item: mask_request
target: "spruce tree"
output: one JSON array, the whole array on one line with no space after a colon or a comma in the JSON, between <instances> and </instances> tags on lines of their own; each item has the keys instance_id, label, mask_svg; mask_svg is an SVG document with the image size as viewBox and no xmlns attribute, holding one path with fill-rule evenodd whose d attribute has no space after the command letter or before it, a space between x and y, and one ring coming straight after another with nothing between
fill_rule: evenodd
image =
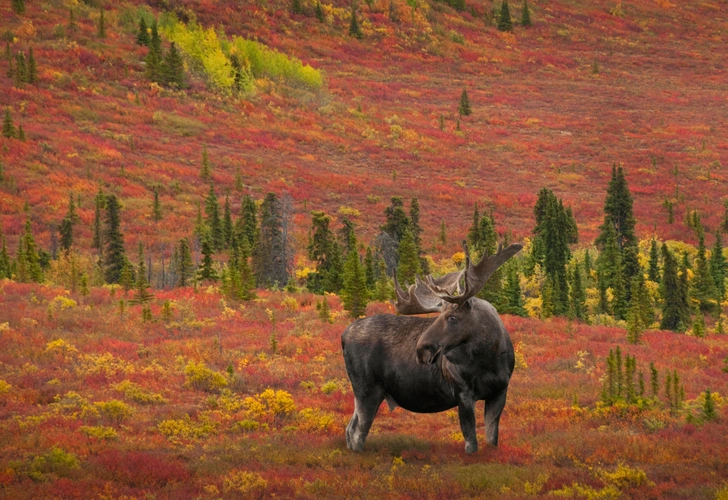
<instances>
[{"instance_id":1,"label":"spruce tree","mask_svg":"<svg viewBox=\"0 0 728 500\"><path fill-rule=\"evenodd\" d=\"M5 116L3 121L2 132L3 137L10 138L16 138L16 130L11 117L10 112L10 108L6 108Z\"/></svg>"},{"instance_id":2,"label":"spruce tree","mask_svg":"<svg viewBox=\"0 0 728 500\"><path fill-rule=\"evenodd\" d=\"M442 245L446 245L447 243L447 232L445 223L444 219L441 219L440 229L439 240Z\"/></svg>"},{"instance_id":3,"label":"spruce tree","mask_svg":"<svg viewBox=\"0 0 728 500\"><path fill-rule=\"evenodd\" d=\"M25 11L25 4L24 0L11 0L11 5L12 9L15 13L19 15L24 13Z\"/></svg>"},{"instance_id":4,"label":"spruce tree","mask_svg":"<svg viewBox=\"0 0 728 500\"><path fill-rule=\"evenodd\" d=\"M161 68L161 77L162 83L169 86L173 86L177 88L182 88L184 85L184 67L182 58L176 46L175 42L172 42L169 49L166 53L163 60Z\"/></svg>"},{"instance_id":5,"label":"spruce tree","mask_svg":"<svg viewBox=\"0 0 728 500\"><path fill-rule=\"evenodd\" d=\"M576 262L570 276L569 315L570 319L577 319L581 321L586 321L587 317L586 298L586 294L584 289L579 262Z\"/></svg>"},{"instance_id":6,"label":"spruce tree","mask_svg":"<svg viewBox=\"0 0 728 500\"><path fill-rule=\"evenodd\" d=\"M530 11L527 0L524 0L523 8L522 10L522 14L521 25L525 27L529 27L532 25L530 17Z\"/></svg>"},{"instance_id":7,"label":"spruce tree","mask_svg":"<svg viewBox=\"0 0 728 500\"><path fill-rule=\"evenodd\" d=\"M368 300L368 293L366 281L366 273L359 257L358 252L355 250L348 253L344 267L343 286L341 295L344 309L349 311L350 316L355 318L364 314Z\"/></svg>"},{"instance_id":8,"label":"spruce tree","mask_svg":"<svg viewBox=\"0 0 728 500\"><path fill-rule=\"evenodd\" d=\"M705 393L703 407L702 406L703 419L707 421L711 421L716 419L718 415L715 407L715 403L712 394L710 390L706 390Z\"/></svg>"},{"instance_id":9,"label":"spruce tree","mask_svg":"<svg viewBox=\"0 0 728 500\"><path fill-rule=\"evenodd\" d=\"M17 139L23 142L27 139L26 138L24 130L22 124L18 126L17 133Z\"/></svg>"},{"instance_id":10,"label":"spruce tree","mask_svg":"<svg viewBox=\"0 0 728 500\"><path fill-rule=\"evenodd\" d=\"M16 67L15 74L14 85L19 88L27 81L27 68L26 63L25 56L23 52L17 52L16 55Z\"/></svg>"},{"instance_id":11,"label":"spruce tree","mask_svg":"<svg viewBox=\"0 0 728 500\"><path fill-rule=\"evenodd\" d=\"M471 106L470 106L468 94L466 89L464 88L461 94L458 110L459 116L468 116L472 114Z\"/></svg>"},{"instance_id":12,"label":"spruce tree","mask_svg":"<svg viewBox=\"0 0 728 500\"><path fill-rule=\"evenodd\" d=\"M373 292L375 286L376 280L376 272L374 258L371 247L367 247L364 262L366 281L367 287L370 292Z\"/></svg>"},{"instance_id":13,"label":"spruce tree","mask_svg":"<svg viewBox=\"0 0 728 500\"><path fill-rule=\"evenodd\" d=\"M725 282L727 267L725 258L723 254L722 239L721 230L716 230L714 247L713 245L710 261L710 272L714 281L717 293L716 295L719 305L725 299L726 293L726 289Z\"/></svg>"},{"instance_id":14,"label":"spruce tree","mask_svg":"<svg viewBox=\"0 0 728 500\"><path fill-rule=\"evenodd\" d=\"M234 235L234 230L231 211L230 203L228 194L225 199L222 223L222 227L224 243L225 248L229 248L232 243Z\"/></svg>"},{"instance_id":15,"label":"spruce tree","mask_svg":"<svg viewBox=\"0 0 728 500\"><path fill-rule=\"evenodd\" d=\"M383 302L394 298L394 287L392 281L387 274L387 266L384 260L380 258L377 263L376 267L377 271L377 278L372 296L373 300Z\"/></svg>"},{"instance_id":16,"label":"spruce tree","mask_svg":"<svg viewBox=\"0 0 728 500\"><path fill-rule=\"evenodd\" d=\"M719 230L724 233L728 233L728 199L727 199L725 200L724 201L724 212L722 220L719 227Z\"/></svg>"},{"instance_id":17,"label":"spruce tree","mask_svg":"<svg viewBox=\"0 0 728 500\"><path fill-rule=\"evenodd\" d=\"M152 24L150 32L150 39L149 44L150 50L155 51L159 56L161 53L161 39L159 35L158 30L157 20L155 19Z\"/></svg>"},{"instance_id":18,"label":"spruce tree","mask_svg":"<svg viewBox=\"0 0 728 500\"><path fill-rule=\"evenodd\" d=\"M131 302L133 304L148 304L155 296L148 290L149 286L147 279L147 271L145 263L143 245L141 241L139 243L139 262L136 274L135 291L135 295Z\"/></svg>"},{"instance_id":19,"label":"spruce tree","mask_svg":"<svg viewBox=\"0 0 728 500\"><path fill-rule=\"evenodd\" d=\"M75 18L75 14L74 9L70 8L69 13L68 30L72 32L76 31L78 27Z\"/></svg>"},{"instance_id":20,"label":"spruce tree","mask_svg":"<svg viewBox=\"0 0 728 500\"><path fill-rule=\"evenodd\" d=\"M363 33L362 33L357 19L355 6L352 3L351 13L351 17L349 29L349 36L354 38L361 39L363 38Z\"/></svg>"},{"instance_id":21,"label":"spruce tree","mask_svg":"<svg viewBox=\"0 0 728 500\"><path fill-rule=\"evenodd\" d=\"M105 224L103 238L105 243L104 262L104 276L107 283L112 284L119 282L121 270L126 260L123 238L121 231L120 211L121 207L115 195L106 196L106 211Z\"/></svg>"},{"instance_id":22,"label":"spruce tree","mask_svg":"<svg viewBox=\"0 0 728 500\"><path fill-rule=\"evenodd\" d=\"M338 293L343 285L343 263L341 259L341 249L330 228L331 217L320 211L313 211L312 216L312 231L308 247L308 257L316 263L316 273L309 275L307 286L313 293Z\"/></svg>"},{"instance_id":23,"label":"spruce tree","mask_svg":"<svg viewBox=\"0 0 728 500\"><path fill-rule=\"evenodd\" d=\"M512 31L512 23L510 14L507 0L503 0L500 11L498 19L498 29L501 31Z\"/></svg>"},{"instance_id":24,"label":"spruce tree","mask_svg":"<svg viewBox=\"0 0 728 500\"><path fill-rule=\"evenodd\" d=\"M138 33L136 39L136 44L143 46L150 46L150 41L148 29L144 16L140 17Z\"/></svg>"},{"instance_id":25,"label":"spruce tree","mask_svg":"<svg viewBox=\"0 0 728 500\"><path fill-rule=\"evenodd\" d=\"M398 261L397 276L400 283L411 284L415 282L415 276L420 275L422 271L413 235L409 229L407 229L400 243L398 251Z\"/></svg>"},{"instance_id":26,"label":"spruce tree","mask_svg":"<svg viewBox=\"0 0 728 500\"><path fill-rule=\"evenodd\" d=\"M104 9L102 8L99 12L99 17L97 27L97 37L100 38L105 38L106 36L106 31L105 20Z\"/></svg>"},{"instance_id":27,"label":"spruce tree","mask_svg":"<svg viewBox=\"0 0 728 500\"><path fill-rule=\"evenodd\" d=\"M98 249L99 253L103 253L103 245L102 218L102 211L105 206L105 196L100 189L95 198L95 212L93 224L92 248Z\"/></svg>"},{"instance_id":28,"label":"spruce tree","mask_svg":"<svg viewBox=\"0 0 728 500\"><path fill-rule=\"evenodd\" d=\"M303 8L302 10L301 0L292 0L291 3L291 10L292 14L297 15L298 15L302 14Z\"/></svg>"},{"instance_id":29,"label":"spruce tree","mask_svg":"<svg viewBox=\"0 0 728 500\"><path fill-rule=\"evenodd\" d=\"M506 267L506 283L503 292L503 297L501 309L503 313L526 317L527 313L524 306L518 270L516 265L511 264Z\"/></svg>"},{"instance_id":30,"label":"spruce tree","mask_svg":"<svg viewBox=\"0 0 728 500\"><path fill-rule=\"evenodd\" d=\"M161 54L154 47L150 40L150 47L145 59L145 77L152 82L159 83L161 78Z\"/></svg>"},{"instance_id":31,"label":"spruce tree","mask_svg":"<svg viewBox=\"0 0 728 500\"><path fill-rule=\"evenodd\" d=\"M41 283L44 279L40 259L39 250L33 237L30 218L27 218L24 227L24 231L19 240L19 247L18 254L16 258L16 279L20 282L30 282Z\"/></svg>"},{"instance_id":32,"label":"spruce tree","mask_svg":"<svg viewBox=\"0 0 728 500\"><path fill-rule=\"evenodd\" d=\"M215 193L213 184L211 183L205 203L206 224L210 232L211 242L213 250L218 251L222 250L224 247L224 237L222 221L220 217L218 200Z\"/></svg>"},{"instance_id":33,"label":"spruce tree","mask_svg":"<svg viewBox=\"0 0 728 500\"><path fill-rule=\"evenodd\" d=\"M159 222L162 218L162 211L159 199L159 193L158 186L153 187L152 219L156 222Z\"/></svg>"},{"instance_id":34,"label":"spruce tree","mask_svg":"<svg viewBox=\"0 0 728 500\"><path fill-rule=\"evenodd\" d=\"M244 240L240 251L240 255L237 262L237 271L240 281L240 287L238 291L238 299L246 301L256 299L256 294L254 290L255 286L255 277L249 264L250 248Z\"/></svg>"},{"instance_id":35,"label":"spruce tree","mask_svg":"<svg viewBox=\"0 0 728 500\"><path fill-rule=\"evenodd\" d=\"M648 272L648 279L656 283L660 282L659 256L659 252L656 240L653 238L651 242L649 257Z\"/></svg>"},{"instance_id":36,"label":"spruce tree","mask_svg":"<svg viewBox=\"0 0 728 500\"><path fill-rule=\"evenodd\" d=\"M4 234L2 229L2 225L0 223L0 279L11 278L11 262L9 254L7 250L7 245L6 238Z\"/></svg>"},{"instance_id":37,"label":"spruce tree","mask_svg":"<svg viewBox=\"0 0 728 500\"><path fill-rule=\"evenodd\" d=\"M209 181L211 177L211 167L207 150L206 145L203 145L202 158L202 164L200 174L201 179L204 181Z\"/></svg>"},{"instance_id":38,"label":"spruce tree","mask_svg":"<svg viewBox=\"0 0 728 500\"><path fill-rule=\"evenodd\" d=\"M706 313L715 311L717 307L718 292L716 288L714 279L711 274L706 256L706 251L702 226L698 226L698 237L699 241L698 252L695 264L695 271L692 286L691 295L698 303L700 312Z\"/></svg>"},{"instance_id":39,"label":"spruce tree","mask_svg":"<svg viewBox=\"0 0 728 500\"><path fill-rule=\"evenodd\" d=\"M36 84L37 82L38 76L36 60L35 60L32 47L30 47L29 52L27 70L27 82L31 84Z\"/></svg>"},{"instance_id":40,"label":"spruce tree","mask_svg":"<svg viewBox=\"0 0 728 500\"><path fill-rule=\"evenodd\" d=\"M289 282L291 259L291 252L288 231L288 220L290 213L283 200L279 199L274 193L268 193L260 207L260 229L257 234L252 253L252 266L259 286L284 286Z\"/></svg>"},{"instance_id":41,"label":"spruce tree","mask_svg":"<svg viewBox=\"0 0 728 500\"><path fill-rule=\"evenodd\" d=\"M235 234L239 242L244 239L247 243L248 247L252 249L254 247L256 235L258 229L257 214L257 209L255 203L250 195L246 194L243 198L241 205L241 210L240 215L235 224Z\"/></svg>"},{"instance_id":42,"label":"spruce tree","mask_svg":"<svg viewBox=\"0 0 728 500\"><path fill-rule=\"evenodd\" d=\"M71 219L67 216L63 218L59 227L60 239L60 247L63 252L68 252L73 244L73 223Z\"/></svg>"},{"instance_id":43,"label":"spruce tree","mask_svg":"<svg viewBox=\"0 0 728 500\"><path fill-rule=\"evenodd\" d=\"M338 237L342 247L342 251L343 255L347 255L352 250L356 251L357 247L357 240L355 234L356 224L347 217L343 217L341 222L342 226L339 232Z\"/></svg>"},{"instance_id":44,"label":"spruce tree","mask_svg":"<svg viewBox=\"0 0 728 500\"><path fill-rule=\"evenodd\" d=\"M208 231L203 236L201 242L201 248L202 260L199 267L197 277L199 281L207 280L218 281L218 276L213 266L213 250L214 246Z\"/></svg>"},{"instance_id":45,"label":"spruce tree","mask_svg":"<svg viewBox=\"0 0 728 500\"><path fill-rule=\"evenodd\" d=\"M663 264L663 269L661 289L662 301L662 317L660 328L675 331L683 331L689 321L690 312L686 294L681 283L682 276L678 277L678 264L672 252L663 244L662 248Z\"/></svg>"},{"instance_id":46,"label":"spruce tree","mask_svg":"<svg viewBox=\"0 0 728 500\"><path fill-rule=\"evenodd\" d=\"M8 66L7 65L6 76L9 78L13 78L15 74L15 70L13 66L13 58L12 51L10 46L10 42L6 42L5 56Z\"/></svg>"},{"instance_id":47,"label":"spruce tree","mask_svg":"<svg viewBox=\"0 0 728 500\"><path fill-rule=\"evenodd\" d=\"M321 6L320 1L317 0L315 9L315 13L316 17L320 23L324 23L325 21L323 11Z\"/></svg>"},{"instance_id":48,"label":"spruce tree","mask_svg":"<svg viewBox=\"0 0 728 500\"><path fill-rule=\"evenodd\" d=\"M380 228L397 242L401 241L405 233L410 228L410 221L404 209L402 197L398 196L393 196L391 199L391 205L385 209L385 224Z\"/></svg>"},{"instance_id":49,"label":"spruce tree","mask_svg":"<svg viewBox=\"0 0 728 500\"><path fill-rule=\"evenodd\" d=\"M186 237L179 240L177 251L177 260L175 265L177 282L177 286L184 287L188 286L193 275L193 263L189 243Z\"/></svg>"}]
</instances>

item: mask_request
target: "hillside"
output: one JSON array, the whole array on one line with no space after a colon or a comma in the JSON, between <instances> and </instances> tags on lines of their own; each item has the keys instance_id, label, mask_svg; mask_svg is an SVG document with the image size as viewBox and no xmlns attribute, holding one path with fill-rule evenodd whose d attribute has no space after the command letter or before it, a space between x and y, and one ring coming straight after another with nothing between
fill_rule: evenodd
<instances>
[{"instance_id":1,"label":"hillside","mask_svg":"<svg viewBox=\"0 0 728 500\"><path fill-rule=\"evenodd\" d=\"M313 4L304 2L304 15L293 15L287 2L223 5L213 2L158 2L156 14L165 6L188 17L194 13L202 27L220 27L229 35L255 38L324 72L326 87L312 92L260 77L249 96L221 96L199 73L187 72L188 86L180 92L164 90L143 77L145 49L134 42L139 10L127 3L105 6L106 38L96 37L98 10L80 2L74 8L77 30L67 29L70 2L28 3L25 15L14 15L6 1L2 6L2 29L12 52L33 48L38 68L38 84L15 87L11 78L1 77L2 103L26 132L27 142L3 140L2 160L7 180L0 191L0 218L12 249L24 219L17 215L27 201L40 243L49 245L49 224L58 224L65 213L69 192L81 197L82 237L89 238L96 190L118 193L124 205L123 222L131 249L139 237L149 244L167 244L191 233L196 207L208 189L199 174L203 146L208 148L218 195L230 193L235 214L241 194L234 189L235 172L239 168L247 191L260 199L268 191L291 193L295 202L297 235L303 238L310 223L308 211L320 208L334 215L342 206L357 209L364 242L375 234L391 195L419 196L426 241L432 241L444 218L453 244L443 251L449 256L468 225L473 203L493 208L499 231L526 236L533 226L532 208L539 188L549 187L573 207L584 243L595 237L612 163L624 163L634 196L639 235L691 241L691 231L681 223L685 210L698 209L706 226L714 229L721 217L728 161L724 47L726 24L724 4L717 1L681 4L643 0L622 5L618 13L609 2L531 2L534 26L504 33L486 24L491 3L472 3L471 11L459 12L442 3L423 4L413 13L409 6L395 2L401 20L392 23L382 2L361 5L363 40L348 37L348 11L343 4L326 5L323 25L312 15ZM149 218L153 186L159 185L165 216L159 224ZM474 114L460 120L461 132L455 131L461 89L467 88ZM676 224L667 224L664 199L676 202ZM520 20L520 5L512 5L513 17Z\"/></svg>"}]
</instances>

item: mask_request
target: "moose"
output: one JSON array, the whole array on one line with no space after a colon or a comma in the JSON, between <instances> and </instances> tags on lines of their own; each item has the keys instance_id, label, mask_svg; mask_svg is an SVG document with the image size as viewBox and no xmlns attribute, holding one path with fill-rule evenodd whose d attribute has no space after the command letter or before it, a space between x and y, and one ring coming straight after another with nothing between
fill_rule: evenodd
<instances>
[{"instance_id":1,"label":"moose","mask_svg":"<svg viewBox=\"0 0 728 500\"><path fill-rule=\"evenodd\" d=\"M423 281L418 276L405 292L395 278L396 308L399 315L381 314L356 320L342 334L342 347L345 364L355 398L353 415L346 429L346 442L349 449L361 451L381 403L386 400L391 412L398 406L415 413L436 413L457 407L466 453L475 453L478 448L475 412L475 401L485 400L486 444L497 447L500 416L505 405L508 386L515 364L513 345L496 309L487 301L475 297L497 269L523 248L521 244L512 244L505 249L500 245L496 254L482 258L478 264L471 263L467 244L464 240L465 269L436 278L427 275ZM409 315L439 312L437 317L414 317Z\"/></svg>"}]
</instances>

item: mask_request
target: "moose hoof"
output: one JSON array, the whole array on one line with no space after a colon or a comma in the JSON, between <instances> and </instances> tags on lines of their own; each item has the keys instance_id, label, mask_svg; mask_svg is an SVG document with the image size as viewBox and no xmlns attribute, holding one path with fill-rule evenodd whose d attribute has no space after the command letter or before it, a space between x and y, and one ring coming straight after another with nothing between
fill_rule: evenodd
<instances>
[{"instance_id":1,"label":"moose hoof","mask_svg":"<svg viewBox=\"0 0 728 500\"><path fill-rule=\"evenodd\" d=\"M477 452L478 448L478 447L477 443L466 443L465 447L465 451L467 454L471 454Z\"/></svg>"}]
</instances>

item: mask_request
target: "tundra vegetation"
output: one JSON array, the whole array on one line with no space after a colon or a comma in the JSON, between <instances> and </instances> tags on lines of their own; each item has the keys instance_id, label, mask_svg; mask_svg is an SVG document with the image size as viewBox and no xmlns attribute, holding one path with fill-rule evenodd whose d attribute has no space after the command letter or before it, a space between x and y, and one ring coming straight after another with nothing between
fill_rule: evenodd
<instances>
[{"instance_id":1,"label":"tundra vegetation","mask_svg":"<svg viewBox=\"0 0 728 500\"><path fill-rule=\"evenodd\" d=\"M426 496L725 497L728 491L724 462L728 355L726 343L726 146L724 42L724 5L715 0L697 3L644 0L629 2L372 1L363 3L277 0L230 5L208 2L11 1L1 3L0 275L0 496L12 498L227 498L276 496ZM355 317L394 312L394 270L403 286L423 275L444 276L464 266L461 238L466 237L473 262L496 251L499 242L523 241L524 250L492 276L477 296L495 305L514 344L515 370L500 427L499 445L466 457L456 411L431 416L381 409L362 454L347 453L344 429L353 411L353 397L341 353L340 335Z\"/></svg>"}]
</instances>

